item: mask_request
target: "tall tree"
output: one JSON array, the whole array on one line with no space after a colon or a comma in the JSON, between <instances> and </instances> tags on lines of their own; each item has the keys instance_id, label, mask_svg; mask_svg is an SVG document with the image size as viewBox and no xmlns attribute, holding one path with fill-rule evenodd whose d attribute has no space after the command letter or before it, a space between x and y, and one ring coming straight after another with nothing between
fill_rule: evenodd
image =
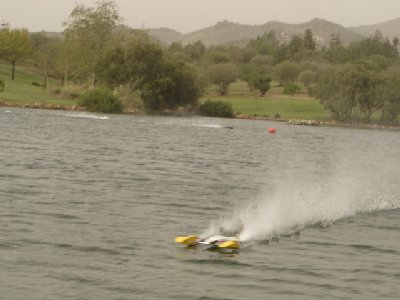
<instances>
[{"instance_id":1,"label":"tall tree","mask_svg":"<svg viewBox=\"0 0 400 300\"><path fill-rule=\"evenodd\" d=\"M317 93L322 104L332 112L334 118L342 121L357 120L363 119L368 122L371 120L373 113L381 107L382 103L379 99L379 87L381 87L382 81L379 71L369 65L368 62L361 61L356 64L337 65L326 70L321 74L317 88Z\"/></svg>"},{"instance_id":2,"label":"tall tree","mask_svg":"<svg viewBox=\"0 0 400 300\"><path fill-rule=\"evenodd\" d=\"M130 79L126 62L126 51L122 46L116 45L107 49L99 61L96 69L96 73L99 80L105 83L113 89L119 85L128 85L130 80Z\"/></svg>"},{"instance_id":3,"label":"tall tree","mask_svg":"<svg viewBox=\"0 0 400 300\"><path fill-rule=\"evenodd\" d=\"M196 42L195 43L186 45L183 50L192 60L197 60L201 58L204 54L206 49L203 43L200 40Z\"/></svg>"},{"instance_id":4,"label":"tall tree","mask_svg":"<svg viewBox=\"0 0 400 300\"><path fill-rule=\"evenodd\" d=\"M161 111L166 109L173 110L179 107L183 107L194 106L203 91L203 87L199 79L197 70L184 62L174 59L172 55L166 57L160 45L151 40L149 36L143 33L138 33L126 47L115 45L107 50L100 61L98 68L99 78L112 87L119 85L124 85L139 92L145 108L150 111Z\"/></svg>"},{"instance_id":5,"label":"tall tree","mask_svg":"<svg viewBox=\"0 0 400 300\"><path fill-rule=\"evenodd\" d=\"M126 58L127 70L128 71L130 80L134 83L136 87L140 89L144 84L156 79L159 75L163 62L163 50L160 45L152 41L150 37L146 34L138 34L129 44L127 48Z\"/></svg>"},{"instance_id":6,"label":"tall tree","mask_svg":"<svg viewBox=\"0 0 400 300\"><path fill-rule=\"evenodd\" d=\"M311 29L307 29L305 32L304 37L304 48L307 50L314 51L316 47L316 43L313 37L313 34Z\"/></svg>"},{"instance_id":7,"label":"tall tree","mask_svg":"<svg viewBox=\"0 0 400 300\"><path fill-rule=\"evenodd\" d=\"M186 63L176 61L164 60L157 76L154 80L143 82L141 89L141 96L146 109L153 111L170 110L174 110L179 107L194 107L197 103L198 98L202 95L203 89L198 83L196 76L196 70L190 67Z\"/></svg>"},{"instance_id":8,"label":"tall tree","mask_svg":"<svg viewBox=\"0 0 400 300\"><path fill-rule=\"evenodd\" d=\"M28 31L24 29L11 29L5 25L0 31L0 58L4 59L12 65L12 72L11 77L13 81L15 78L15 67L17 63L29 57L32 53L32 49L29 37Z\"/></svg>"},{"instance_id":9,"label":"tall tree","mask_svg":"<svg viewBox=\"0 0 400 300\"><path fill-rule=\"evenodd\" d=\"M321 73L317 88L317 95L322 105L326 108L330 110L334 118L341 121L350 121L353 115L353 111L357 104L357 91L358 93L357 84L358 72L354 65L350 64L333 66L325 70Z\"/></svg>"},{"instance_id":10,"label":"tall tree","mask_svg":"<svg viewBox=\"0 0 400 300\"><path fill-rule=\"evenodd\" d=\"M400 66L393 66L384 71L384 78L379 89L381 111L381 115L380 122L388 124L398 124L399 122L398 117L400 113Z\"/></svg>"},{"instance_id":11,"label":"tall tree","mask_svg":"<svg viewBox=\"0 0 400 300\"><path fill-rule=\"evenodd\" d=\"M397 45L393 44L389 39L384 37L380 31L376 31L374 35L362 40L357 42L353 42L350 47L352 54L354 60L357 60L361 58L366 58L373 55L382 55L388 58L397 58L399 54L398 52Z\"/></svg>"},{"instance_id":12,"label":"tall tree","mask_svg":"<svg viewBox=\"0 0 400 300\"><path fill-rule=\"evenodd\" d=\"M303 57L304 47L304 41L301 36L295 35L290 40L287 46L287 50L290 57L293 60L299 61Z\"/></svg>"},{"instance_id":13,"label":"tall tree","mask_svg":"<svg viewBox=\"0 0 400 300\"><path fill-rule=\"evenodd\" d=\"M67 84L70 74L78 74L79 64L75 63L73 55L74 51L72 47L66 39L62 40L61 39L59 52L56 58L55 65L55 70L57 75L61 80L61 84L63 87Z\"/></svg>"},{"instance_id":14,"label":"tall tree","mask_svg":"<svg viewBox=\"0 0 400 300\"><path fill-rule=\"evenodd\" d=\"M250 40L248 44L247 43L247 48L251 48L256 50L258 54L265 55L272 55L276 52L279 47L280 44L275 32L276 31L268 31L270 32L266 32L261 36L257 36L257 38Z\"/></svg>"},{"instance_id":15,"label":"tall tree","mask_svg":"<svg viewBox=\"0 0 400 300\"><path fill-rule=\"evenodd\" d=\"M221 63L223 64L219 64L211 65L208 69L209 76L211 83L217 85L219 94L223 95L227 94L229 87L229 85L235 81L237 79L238 75L238 71L236 65L235 65L231 63Z\"/></svg>"},{"instance_id":16,"label":"tall tree","mask_svg":"<svg viewBox=\"0 0 400 300\"><path fill-rule=\"evenodd\" d=\"M350 54L349 48L344 46L338 34L332 34L331 37L329 44L329 48L328 49L324 49L323 55L326 60L334 64L343 63L344 63L349 60Z\"/></svg>"},{"instance_id":17,"label":"tall tree","mask_svg":"<svg viewBox=\"0 0 400 300\"><path fill-rule=\"evenodd\" d=\"M65 37L72 50L71 54L75 63L78 74L83 78L88 80L90 86L93 86L95 81L95 68L109 39L116 24L122 20L119 15L114 1L103 0L98 2L95 8L82 5L76 6L71 13L68 20L64 22L65 30Z\"/></svg>"},{"instance_id":18,"label":"tall tree","mask_svg":"<svg viewBox=\"0 0 400 300\"><path fill-rule=\"evenodd\" d=\"M294 94L295 94L301 90L300 86L292 82L287 82L284 87L284 89L283 94L292 96L290 97L291 101L290 102L291 106L290 108L292 114L293 112L293 98Z\"/></svg>"},{"instance_id":19,"label":"tall tree","mask_svg":"<svg viewBox=\"0 0 400 300\"><path fill-rule=\"evenodd\" d=\"M274 70L275 76L281 85L283 85L288 82L294 82L298 76L302 69L300 64L298 63L286 60L279 64L275 65Z\"/></svg>"},{"instance_id":20,"label":"tall tree","mask_svg":"<svg viewBox=\"0 0 400 300\"><path fill-rule=\"evenodd\" d=\"M246 81L252 93L253 92L257 91L262 98L270 88L270 83L272 80L272 69L268 65L256 64L251 63L243 66L241 71L242 75L241 74L242 79Z\"/></svg>"},{"instance_id":21,"label":"tall tree","mask_svg":"<svg viewBox=\"0 0 400 300\"><path fill-rule=\"evenodd\" d=\"M51 38L46 36L47 35L44 32L31 34L31 39L34 51L34 59L39 69L43 76L43 86L46 87L48 86L48 79L51 74L56 76L56 60L61 50L61 39L54 37Z\"/></svg>"}]
</instances>

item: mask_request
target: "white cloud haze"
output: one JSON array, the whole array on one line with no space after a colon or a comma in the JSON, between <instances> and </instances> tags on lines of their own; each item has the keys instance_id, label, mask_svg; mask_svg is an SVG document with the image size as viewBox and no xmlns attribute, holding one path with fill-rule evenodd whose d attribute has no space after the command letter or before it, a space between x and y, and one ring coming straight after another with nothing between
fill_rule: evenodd
<instances>
[{"instance_id":1,"label":"white cloud haze","mask_svg":"<svg viewBox=\"0 0 400 300\"><path fill-rule=\"evenodd\" d=\"M185 33L213 25L217 22L224 20L246 24L262 24L272 20L290 23L304 23L315 17L321 18L347 26L353 26L374 24L400 17L400 0L394 0L263 0L116 0L120 15L125 19L124 23L134 28L147 27L168 27ZM49 31L63 31L62 22L68 19L68 15L77 4L83 4L89 6L95 6L96 0L0 0L0 21L10 22L12 27L22 27L34 31L44 30Z\"/></svg>"}]
</instances>

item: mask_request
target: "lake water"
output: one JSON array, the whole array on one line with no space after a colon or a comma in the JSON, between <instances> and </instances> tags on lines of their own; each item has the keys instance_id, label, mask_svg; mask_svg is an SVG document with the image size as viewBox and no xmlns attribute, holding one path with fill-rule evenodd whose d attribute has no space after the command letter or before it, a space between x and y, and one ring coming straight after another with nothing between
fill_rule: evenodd
<instances>
[{"instance_id":1,"label":"lake water","mask_svg":"<svg viewBox=\"0 0 400 300\"><path fill-rule=\"evenodd\" d=\"M282 123L227 119L98 115L78 112L32 110L0 108L0 299L196 299L200 300L285 299L400 299L400 132L336 128L293 126ZM225 254L198 249L187 249L173 242L175 236L193 234L205 235L215 233L219 230L233 231L241 222L244 226L242 248L239 253ZM267 129L272 126L278 128L275 135L268 134Z\"/></svg>"}]
</instances>

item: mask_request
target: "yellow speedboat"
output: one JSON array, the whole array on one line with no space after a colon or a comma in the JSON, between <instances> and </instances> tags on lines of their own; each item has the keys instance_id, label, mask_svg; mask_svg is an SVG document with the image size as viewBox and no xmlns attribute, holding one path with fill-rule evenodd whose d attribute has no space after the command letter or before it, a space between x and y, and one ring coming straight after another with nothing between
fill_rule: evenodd
<instances>
[{"instance_id":1,"label":"yellow speedboat","mask_svg":"<svg viewBox=\"0 0 400 300\"><path fill-rule=\"evenodd\" d=\"M240 248L240 241L235 237L218 236L213 236L205 239L198 237L194 235L190 235L188 236L180 236L175 238L175 242L183 244L189 246L208 245L210 250L219 249L231 249L236 250Z\"/></svg>"}]
</instances>

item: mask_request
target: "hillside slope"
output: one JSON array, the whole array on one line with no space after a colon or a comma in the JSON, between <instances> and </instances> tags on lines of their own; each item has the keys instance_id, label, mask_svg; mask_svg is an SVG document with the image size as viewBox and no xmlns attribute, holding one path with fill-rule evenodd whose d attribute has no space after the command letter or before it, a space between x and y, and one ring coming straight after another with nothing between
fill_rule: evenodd
<instances>
[{"instance_id":1,"label":"hillside slope","mask_svg":"<svg viewBox=\"0 0 400 300\"><path fill-rule=\"evenodd\" d=\"M42 103L46 104L50 103L62 105L75 105L76 101L66 99L58 98L52 95L45 89L32 83L43 83L43 78L33 70L29 68L21 66L17 66L16 70L15 79L13 82L11 79L11 66L9 65L0 63L0 77L5 83L5 88L4 92L0 92L0 102L7 102L9 101L19 105L38 103L42 104ZM59 83L54 80L50 80L50 87L58 86Z\"/></svg>"},{"instance_id":2,"label":"hillside slope","mask_svg":"<svg viewBox=\"0 0 400 300\"><path fill-rule=\"evenodd\" d=\"M364 36L369 36L373 35L378 29L384 36L390 37L388 38L392 39L396 36L400 38L400 18L397 18L392 20L372 25L368 25L349 28L350 29L351 29L355 32Z\"/></svg>"},{"instance_id":3,"label":"hillside slope","mask_svg":"<svg viewBox=\"0 0 400 300\"><path fill-rule=\"evenodd\" d=\"M149 30L150 35L154 36L162 42L168 44L179 41L184 44L191 43L201 40L207 46L225 44L246 44L248 40L252 39L269 31L275 31L278 37L283 41L287 41L294 35L302 35L306 29L311 29L315 36L317 43L321 45L327 45L332 35L339 35L342 41L346 44L356 40L361 39L361 35L338 24L321 19L316 18L308 22L300 24L289 24L281 22L271 21L261 25L246 25L225 21L220 22L213 26L209 27L186 34L182 34L172 30L164 28L152 29Z\"/></svg>"}]
</instances>

